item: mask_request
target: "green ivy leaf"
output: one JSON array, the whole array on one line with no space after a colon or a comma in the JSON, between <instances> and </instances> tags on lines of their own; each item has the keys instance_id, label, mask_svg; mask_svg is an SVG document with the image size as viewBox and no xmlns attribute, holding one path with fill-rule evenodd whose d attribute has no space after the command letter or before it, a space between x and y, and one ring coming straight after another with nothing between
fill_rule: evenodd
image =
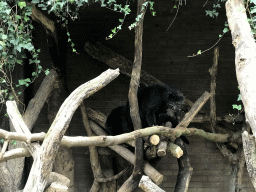
<instances>
[{"instance_id":1,"label":"green ivy leaf","mask_svg":"<svg viewBox=\"0 0 256 192\"><path fill-rule=\"evenodd\" d=\"M237 100L238 101L242 100L241 99L241 94L239 94Z\"/></svg>"},{"instance_id":2,"label":"green ivy leaf","mask_svg":"<svg viewBox=\"0 0 256 192\"><path fill-rule=\"evenodd\" d=\"M29 21L31 19L29 17L25 16L24 18L25 22Z\"/></svg>"},{"instance_id":3,"label":"green ivy leaf","mask_svg":"<svg viewBox=\"0 0 256 192\"><path fill-rule=\"evenodd\" d=\"M45 72L46 77L50 72L48 68Z\"/></svg>"},{"instance_id":4,"label":"green ivy leaf","mask_svg":"<svg viewBox=\"0 0 256 192\"><path fill-rule=\"evenodd\" d=\"M229 31L229 29L228 28L224 28L223 31L223 33L225 33Z\"/></svg>"},{"instance_id":5,"label":"green ivy leaf","mask_svg":"<svg viewBox=\"0 0 256 192\"><path fill-rule=\"evenodd\" d=\"M26 3L24 2L18 2L18 6L22 9L24 7L26 7Z\"/></svg>"},{"instance_id":6,"label":"green ivy leaf","mask_svg":"<svg viewBox=\"0 0 256 192\"><path fill-rule=\"evenodd\" d=\"M3 34L2 33L2 38L3 40L7 39L7 35Z\"/></svg>"},{"instance_id":7,"label":"green ivy leaf","mask_svg":"<svg viewBox=\"0 0 256 192\"><path fill-rule=\"evenodd\" d=\"M116 27L110 31L114 32L112 33L116 33Z\"/></svg>"},{"instance_id":8,"label":"green ivy leaf","mask_svg":"<svg viewBox=\"0 0 256 192\"><path fill-rule=\"evenodd\" d=\"M233 109L241 110L242 109L242 105L233 104L233 106L232 104Z\"/></svg>"},{"instance_id":9,"label":"green ivy leaf","mask_svg":"<svg viewBox=\"0 0 256 192\"><path fill-rule=\"evenodd\" d=\"M14 146L17 144L16 140L12 140L11 145L15 145Z\"/></svg>"}]
</instances>

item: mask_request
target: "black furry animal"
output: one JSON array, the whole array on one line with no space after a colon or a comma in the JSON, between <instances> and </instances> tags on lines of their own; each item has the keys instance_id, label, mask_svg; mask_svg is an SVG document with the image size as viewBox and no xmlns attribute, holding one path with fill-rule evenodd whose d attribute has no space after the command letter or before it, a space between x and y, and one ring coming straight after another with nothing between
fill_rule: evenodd
<instances>
[{"instance_id":1,"label":"black furry animal","mask_svg":"<svg viewBox=\"0 0 256 192\"><path fill-rule=\"evenodd\" d=\"M111 114L108 117L105 125L107 133L111 135L120 135L120 134L132 132L134 130L133 125L131 121L131 119L127 114L126 106L120 106L112 110Z\"/></svg>"},{"instance_id":2,"label":"black furry animal","mask_svg":"<svg viewBox=\"0 0 256 192\"><path fill-rule=\"evenodd\" d=\"M139 111L142 123L142 128L158 125L157 121L160 116L160 114L166 114L165 117L170 119L171 121L175 121L175 124L177 124L177 120L175 116L176 113L181 110L185 98L182 92L181 92L177 89L173 87L166 85L155 84L147 87L142 88L138 90L138 96L137 94L138 99ZM173 117L167 115L167 110L168 108L172 110L174 115ZM128 101L125 108L129 109L130 108L129 103ZM128 115L130 115L130 111L128 109Z\"/></svg>"},{"instance_id":3,"label":"black furry animal","mask_svg":"<svg viewBox=\"0 0 256 192\"><path fill-rule=\"evenodd\" d=\"M161 125L169 121L171 122L174 128L178 125L179 121L177 113L181 110L185 97L181 91L171 86L165 85L156 84L147 87L145 86L141 86L139 87L137 96L138 98L139 112L142 124L142 128L151 127L155 125ZM126 106L121 106L114 109L108 117L106 123L106 130L109 134L114 135L118 135L124 133L132 132L134 130L132 122L130 115L130 109L129 102L127 102ZM167 115L167 109L170 109L172 111L172 115ZM182 138L188 145L188 140L182 136Z\"/></svg>"}]
</instances>

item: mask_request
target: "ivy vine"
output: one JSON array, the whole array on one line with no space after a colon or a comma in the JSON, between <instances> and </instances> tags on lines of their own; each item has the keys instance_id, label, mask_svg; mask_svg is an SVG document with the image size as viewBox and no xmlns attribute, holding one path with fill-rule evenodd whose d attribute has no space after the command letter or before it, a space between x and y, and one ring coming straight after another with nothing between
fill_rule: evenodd
<instances>
[{"instance_id":1,"label":"ivy vine","mask_svg":"<svg viewBox=\"0 0 256 192\"><path fill-rule=\"evenodd\" d=\"M49 70L44 70L40 64L40 60L38 58L38 54L40 53L40 49L36 50L32 42L32 32L33 28L31 16L33 4L35 4L42 10L52 13L58 17L58 22L61 22L64 27L68 26L69 18L73 20L78 19L78 13L81 7L88 6L93 3L100 3L101 7L105 7L124 14L123 18L119 19L120 24L118 26L111 30L111 34L108 37L108 39L112 38L119 30L121 30L126 16L131 13L129 2L128 0L124 3L120 4L115 0L34 0L30 1L26 0L2 0L0 3L0 72L0 102L2 103L9 99L13 99L14 97L18 100L19 95L21 95L25 88L29 86L39 75L43 71L46 75L49 74ZM32 59L29 60L29 64L33 64L36 65L36 69L32 74L32 78L19 79L18 82L13 82L11 75L16 65L23 65L26 57L26 52L28 52L32 55ZM141 13L129 27L129 29L133 29L140 21L143 16L144 10L149 4L152 15L155 15L153 8L154 1L146 1L143 5ZM69 32L67 32L69 42L74 53L76 50L70 36Z\"/></svg>"}]
</instances>

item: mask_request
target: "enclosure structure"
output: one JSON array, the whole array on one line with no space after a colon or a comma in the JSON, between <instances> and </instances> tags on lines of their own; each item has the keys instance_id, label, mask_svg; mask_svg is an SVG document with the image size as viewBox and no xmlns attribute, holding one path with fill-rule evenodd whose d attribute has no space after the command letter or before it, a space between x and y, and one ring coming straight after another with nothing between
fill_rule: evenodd
<instances>
[{"instance_id":1,"label":"enclosure structure","mask_svg":"<svg viewBox=\"0 0 256 192\"><path fill-rule=\"evenodd\" d=\"M189 100L195 101L206 91L210 90L210 75L208 71L212 64L213 50L208 51L201 55L189 58L199 50L206 50L217 42L222 31L226 19L224 6L216 20L205 16L205 10L213 8L210 2L204 7L201 2L188 1L180 7L177 17L175 18L176 11L171 12L173 4L168 4L164 1L160 0L155 3L155 9L158 17L153 17L147 12L144 23L143 48L143 60L142 69L161 81L175 86L182 90ZM69 29L79 55L74 54L69 50L67 58L67 78L68 88L70 92L83 83L94 78L110 67L99 61L86 52L84 47L87 41L94 42L99 42L133 62L134 48L134 32L124 27L113 39L106 41L105 38L118 21L120 14L114 13L94 3L83 10L80 15L80 19L71 24ZM227 191L231 168L229 162L225 160L214 143L203 141L197 137L189 137L190 145L186 146L194 170L188 191ZM217 108L217 117L227 113L237 113L232 108L232 104L236 103L238 92L234 64L234 49L231 43L231 34L226 34L218 44L220 52L218 69L216 94ZM112 109L125 103L127 99L130 78L121 74L116 80L85 101L87 107L100 111L107 116ZM72 148L75 162L75 190L80 191L89 190L93 180L87 148ZM169 154L155 167L166 177L160 186L167 191L172 191L175 185L178 167L176 159ZM43 49L40 58L44 66L48 65L51 61L47 48L45 31L40 25L35 23L34 39L37 46ZM69 128L70 135L86 135L83 125L80 112L77 111ZM33 132L45 131L50 127L45 113L43 110ZM253 191L249 179L245 175L243 183L243 191ZM193 127L204 128L202 124L195 124ZM174 18L175 20L170 28L166 31ZM209 112L209 107L205 106L204 110ZM34 85L34 93L37 89L37 85ZM127 23L133 19L128 17Z\"/></svg>"}]
</instances>

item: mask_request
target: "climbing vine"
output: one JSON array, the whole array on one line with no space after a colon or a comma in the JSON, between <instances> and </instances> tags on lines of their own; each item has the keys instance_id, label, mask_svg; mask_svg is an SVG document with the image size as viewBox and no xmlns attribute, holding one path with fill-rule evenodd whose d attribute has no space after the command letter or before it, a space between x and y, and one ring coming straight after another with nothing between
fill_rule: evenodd
<instances>
[{"instance_id":1,"label":"climbing vine","mask_svg":"<svg viewBox=\"0 0 256 192\"><path fill-rule=\"evenodd\" d=\"M42 72L42 68L38 59L38 54L41 50L35 50L35 49L32 43L32 37L31 32L33 28L31 21L30 16L32 12L32 6L28 5L24 2L9 0L11 1L0 1L0 6L0 66L0 102L3 102L7 99L13 99L13 96L17 98L28 85L33 82L36 77ZM32 59L28 60L30 64L36 64L36 70L32 74L32 78L21 79L17 82L13 82L12 73L16 65L22 65L26 56L26 51L32 55ZM46 75L49 71L45 71Z\"/></svg>"},{"instance_id":2,"label":"climbing vine","mask_svg":"<svg viewBox=\"0 0 256 192\"><path fill-rule=\"evenodd\" d=\"M32 41L32 32L33 28L31 16L32 12L32 8L35 3L41 10L49 12L48 14L52 13L58 17L58 22L62 23L63 27L67 27L69 20L70 19L74 20L78 18L78 14L81 7L88 6L93 3L100 3L101 7L106 7L110 9L124 14L124 17L119 19L120 24L118 26L111 30L110 35L106 38L108 39L112 38L119 30L121 30L126 16L131 12L129 1L124 2L121 4L114 0L34 0L30 1L24 0L4 0L0 2L0 82L0 102L2 103L9 99L15 99L17 100L24 90L27 87L38 77L41 72L43 72L47 75L50 70L44 70L40 64L38 57L40 50L36 50ZM14 82L12 76L13 71L17 65L23 65L28 53L33 57L29 60L29 64L35 64L35 71L32 72L32 78L19 79L18 82ZM141 13L129 27L130 31L139 23L145 12L144 10L149 5L152 15L155 15L153 8L154 1L146 1L143 5ZM68 41L74 53L76 51L68 31Z\"/></svg>"}]
</instances>

